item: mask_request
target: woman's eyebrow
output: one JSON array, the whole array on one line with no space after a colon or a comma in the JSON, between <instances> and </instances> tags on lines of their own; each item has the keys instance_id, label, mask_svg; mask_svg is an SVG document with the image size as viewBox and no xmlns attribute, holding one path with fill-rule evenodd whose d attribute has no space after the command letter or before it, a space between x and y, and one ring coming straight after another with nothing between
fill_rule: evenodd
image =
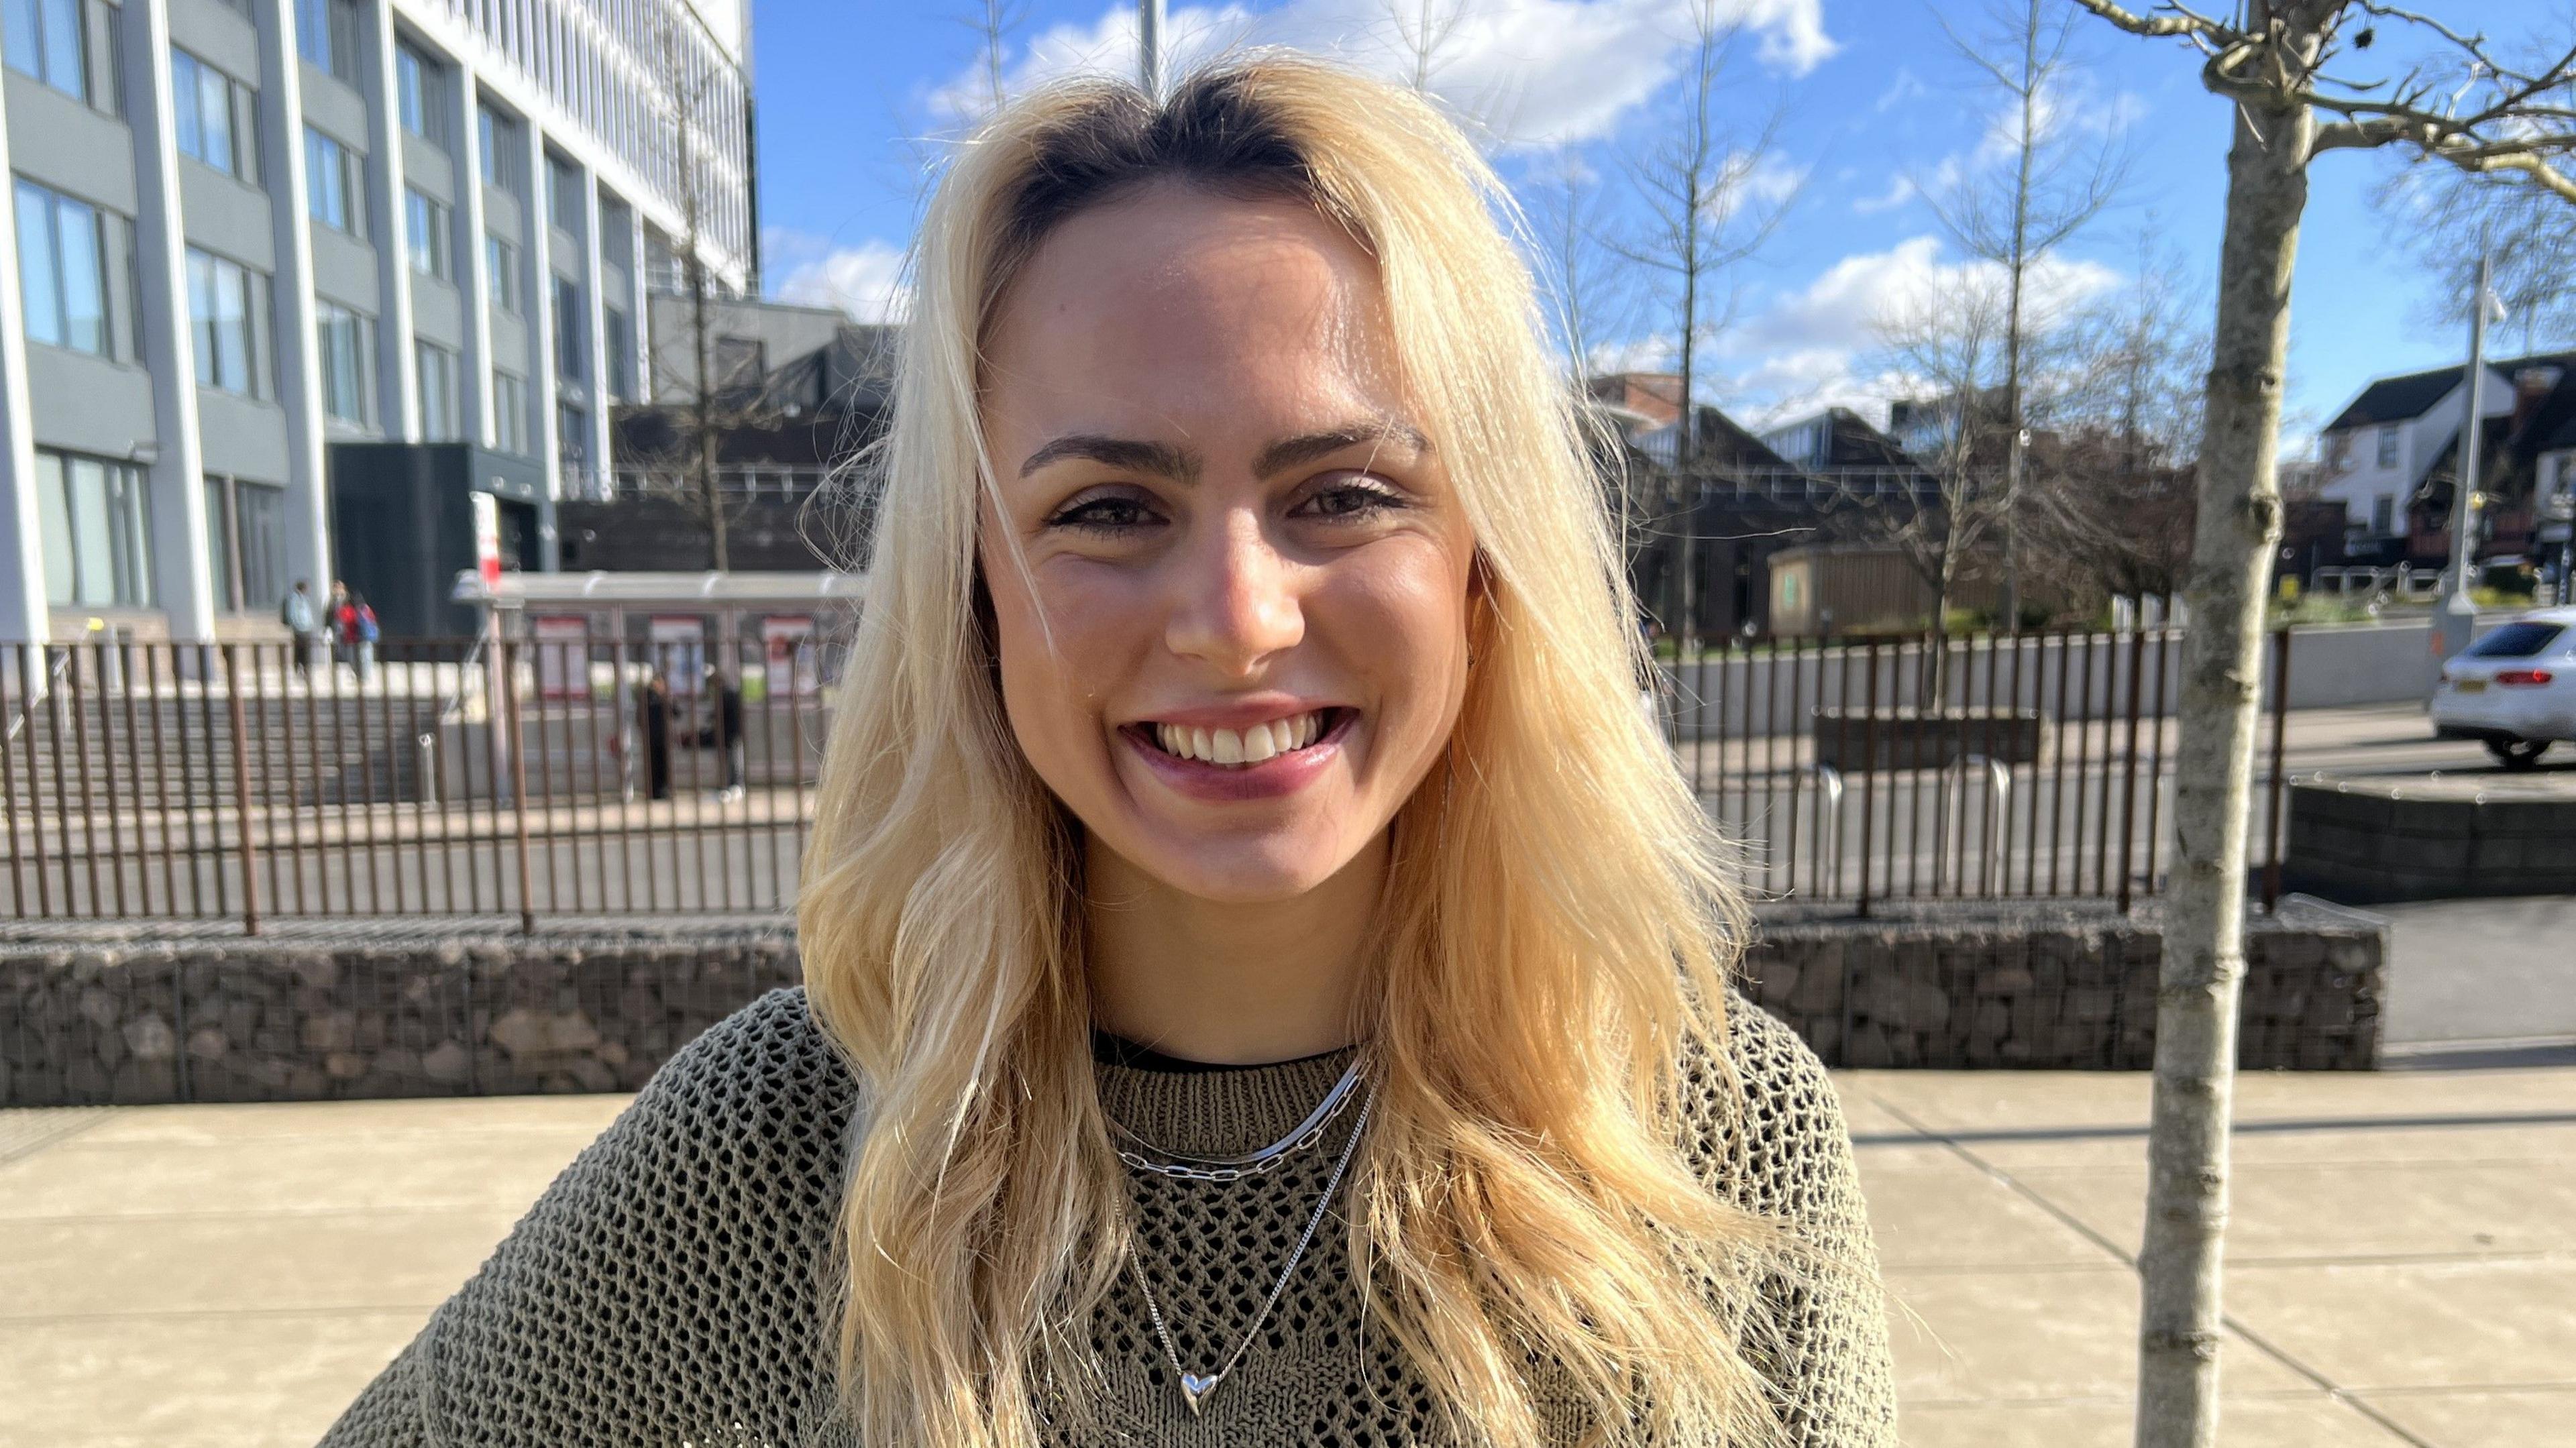
<instances>
[{"instance_id":1,"label":"woman's eyebrow","mask_svg":"<svg viewBox=\"0 0 2576 1448\"><path fill-rule=\"evenodd\" d=\"M1066 459L1084 459L1114 468L1164 476L1180 482L1195 482L1202 465L1196 454L1169 444L1093 434L1071 434L1055 438L1031 453L1018 470L1023 479L1047 466Z\"/></svg>"},{"instance_id":2,"label":"woman's eyebrow","mask_svg":"<svg viewBox=\"0 0 2576 1448\"><path fill-rule=\"evenodd\" d=\"M1089 460L1109 467L1165 477L1184 484L1195 483L1203 469L1202 459L1196 453L1167 443L1094 434L1070 434L1054 438L1031 453L1018 469L1023 479L1054 463L1069 459ZM1264 448L1254 461L1254 472L1260 478L1358 446L1393 442L1407 446L1417 454L1429 451L1429 441L1420 430L1399 418L1383 417L1356 421L1275 441Z\"/></svg>"},{"instance_id":3,"label":"woman's eyebrow","mask_svg":"<svg viewBox=\"0 0 2576 1448\"><path fill-rule=\"evenodd\" d=\"M1429 441L1417 428L1399 418L1379 417L1283 439L1264 448L1254 462L1255 475L1265 478L1293 466L1316 461L1349 448L1367 444L1393 442L1408 446L1417 454L1429 452Z\"/></svg>"}]
</instances>

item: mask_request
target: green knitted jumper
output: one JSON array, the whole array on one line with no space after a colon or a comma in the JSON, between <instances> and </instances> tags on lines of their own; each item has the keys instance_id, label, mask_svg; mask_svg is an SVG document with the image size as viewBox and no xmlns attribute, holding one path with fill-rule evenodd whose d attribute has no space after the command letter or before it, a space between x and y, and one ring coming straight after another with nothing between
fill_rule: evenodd
<instances>
[{"instance_id":1,"label":"green knitted jumper","mask_svg":"<svg viewBox=\"0 0 2576 1448\"><path fill-rule=\"evenodd\" d=\"M341 1417L323 1448L678 1448L681 1444L807 1448L853 1441L829 1412L836 1322L828 1262L859 1089L811 1017L801 990L775 990L707 1032L666 1064L615 1122L560 1175L483 1266ZM1792 1445L1893 1445L1894 1407L1873 1251L1839 1108L1815 1057L1784 1027L1741 999L1730 1001L1730 1048L1740 1099L1707 1072L1693 1073L1694 1163L1740 1205L1786 1221L1849 1269L1768 1294L1776 1332L1762 1358ZM1084 1412L1055 1435L1062 1444L1291 1445L1367 1448L1452 1441L1419 1377L1362 1309L1338 1212L1327 1218L1253 1345L1194 1417L1186 1407L1132 1277L1123 1273L1089 1334L1099 1377ZM1315 1144L1240 1182L1194 1182L1130 1170L1139 1256L1185 1369L1209 1373L1241 1342L1306 1224L1353 1121L1348 1112ZM1337 1053L1282 1065L1179 1071L1103 1061L1096 1066L1105 1109L1158 1146L1202 1155L1245 1150L1289 1132L1349 1064Z\"/></svg>"}]
</instances>

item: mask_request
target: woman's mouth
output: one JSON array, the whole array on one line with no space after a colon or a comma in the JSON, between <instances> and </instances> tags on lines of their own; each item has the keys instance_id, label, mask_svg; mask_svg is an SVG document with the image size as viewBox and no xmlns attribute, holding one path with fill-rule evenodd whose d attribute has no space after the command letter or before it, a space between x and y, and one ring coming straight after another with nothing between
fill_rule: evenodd
<instances>
[{"instance_id":1,"label":"woman's mouth","mask_svg":"<svg viewBox=\"0 0 2576 1448\"><path fill-rule=\"evenodd\" d=\"M1238 729L1223 729L1141 720L1118 730L1159 775L1187 794L1210 799L1240 799L1272 796L1294 791L1316 775L1341 746L1359 715L1357 709L1331 706Z\"/></svg>"},{"instance_id":2,"label":"woman's mouth","mask_svg":"<svg viewBox=\"0 0 2576 1448\"><path fill-rule=\"evenodd\" d=\"M1176 757L1229 768L1247 767L1315 744L1329 728L1330 707L1255 725L1241 731L1159 723L1150 724L1152 740L1161 750Z\"/></svg>"}]
</instances>

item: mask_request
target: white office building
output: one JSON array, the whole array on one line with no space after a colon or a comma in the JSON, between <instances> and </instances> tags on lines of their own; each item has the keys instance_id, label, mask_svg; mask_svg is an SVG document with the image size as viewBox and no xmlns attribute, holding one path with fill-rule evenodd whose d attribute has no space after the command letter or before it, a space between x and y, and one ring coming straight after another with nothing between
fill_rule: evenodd
<instances>
[{"instance_id":1,"label":"white office building","mask_svg":"<svg viewBox=\"0 0 2576 1448\"><path fill-rule=\"evenodd\" d=\"M0 285L0 453L9 506L0 512L0 641L91 636L102 627L192 640L273 631L282 594L302 578L320 595L356 554L445 568L468 493L493 495L506 557L529 569L554 566L554 500L606 490L612 405L646 397L650 287L669 282L688 237L722 286L757 287L747 0L3 0L1 157L14 187Z\"/></svg>"}]
</instances>

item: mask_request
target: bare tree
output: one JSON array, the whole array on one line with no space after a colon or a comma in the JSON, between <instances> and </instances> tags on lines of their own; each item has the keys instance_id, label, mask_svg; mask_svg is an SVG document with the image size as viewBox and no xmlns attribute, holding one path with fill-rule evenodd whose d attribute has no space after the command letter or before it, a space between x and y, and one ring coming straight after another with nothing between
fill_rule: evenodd
<instances>
[{"instance_id":1,"label":"bare tree","mask_svg":"<svg viewBox=\"0 0 2576 1448\"><path fill-rule=\"evenodd\" d=\"M1896 469L1831 475L1836 488L1826 506L1830 532L1891 547L1931 595L1931 629L1943 634L1964 573L2001 527L2007 500L1996 455L2001 421L1999 380L2009 354L2009 300L1999 277L1971 275L1961 285L1933 292L1883 316L1875 324L1884 373L1905 378L1917 391L1906 403L1928 419L1909 455L1925 470L1920 478ZM1944 697L1943 648L1925 649L1924 700L1935 707Z\"/></svg>"},{"instance_id":2,"label":"bare tree","mask_svg":"<svg viewBox=\"0 0 2576 1448\"><path fill-rule=\"evenodd\" d=\"M773 416L758 380L730 376L734 360L723 356L721 307L731 291L708 264L710 210L717 192L705 133L718 100L716 71L683 28L692 21L667 11L653 22L652 44L657 63L658 105L682 222L674 259L686 308L683 339L686 396L676 409L655 406L668 427L663 437L637 436L626 461L645 493L676 498L695 513L707 534L709 566L718 572L730 569L729 510L720 482L720 453L725 437L765 423ZM664 341L655 327L653 372L659 374Z\"/></svg>"},{"instance_id":3,"label":"bare tree","mask_svg":"<svg viewBox=\"0 0 2576 1448\"><path fill-rule=\"evenodd\" d=\"M1428 94L1444 53L1467 12L1467 0L1380 0L1392 35L1392 42L1404 64L1403 82L1418 94Z\"/></svg>"},{"instance_id":4,"label":"bare tree","mask_svg":"<svg viewBox=\"0 0 2576 1448\"><path fill-rule=\"evenodd\" d=\"M2065 565L2091 607L2108 595L2170 595L2180 588L2192 532L2193 461L2201 428L2201 394L2209 368L2204 297L2176 258L2141 238L2138 261L2125 284L2082 309L2049 335L2039 354L2039 385L2030 396L2032 426L2018 511L2027 545Z\"/></svg>"},{"instance_id":5,"label":"bare tree","mask_svg":"<svg viewBox=\"0 0 2576 1448\"><path fill-rule=\"evenodd\" d=\"M1763 123L1748 131L1733 127L1718 111L1740 26L1725 0L1687 0L1688 46L1659 142L1629 168L1646 218L1642 232L1615 244L1616 252L1661 281L1680 375L1673 471L1687 496L1698 460L1697 378L1700 348L1731 316L1735 299L1732 272L1766 243L1794 202L1799 180L1783 173L1778 142L1786 120L1785 107L1775 107ZM1687 524L1680 540L1679 630L1689 631L1695 621L1693 538Z\"/></svg>"},{"instance_id":6,"label":"bare tree","mask_svg":"<svg viewBox=\"0 0 2576 1448\"><path fill-rule=\"evenodd\" d=\"M1982 23L1973 33L1940 19L1953 48L2007 104L1992 132L1998 165L1960 167L1948 185L1916 185L1938 219L1967 254L2000 268L2006 281L1999 423L2006 455L2000 516L2003 551L2003 628L2017 630L2020 610L2020 510L2029 410L2025 405L2032 334L2046 326L2046 298L2033 292L2034 271L2111 204L2123 179L2125 160L2116 137L2106 128L2087 139L2068 120L2077 102L2067 89L2076 66L2072 48L2079 16L2036 0L1989 0Z\"/></svg>"},{"instance_id":7,"label":"bare tree","mask_svg":"<svg viewBox=\"0 0 2576 1448\"><path fill-rule=\"evenodd\" d=\"M984 89L982 116L988 116L999 111L1007 100L1007 64L1012 38L1026 21L1028 0L976 0L962 20L976 37L977 63Z\"/></svg>"},{"instance_id":8,"label":"bare tree","mask_svg":"<svg viewBox=\"0 0 2576 1448\"><path fill-rule=\"evenodd\" d=\"M2424 320L2448 336L2452 327L2466 325L2480 248L2470 239L2483 238L2491 266L2489 288L2506 310L2506 325L2519 333L2521 350L2527 353L2576 337L2576 210L2544 189L2459 171L2411 169L2395 173L2382 184L2374 199L2434 275L2435 293Z\"/></svg>"},{"instance_id":9,"label":"bare tree","mask_svg":"<svg viewBox=\"0 0 2576 1448\"><path fill-rule=\"evenodd\" d=\"M2195 541L2185 591L2191 617L2184 650L2176 804L2177 858L2159 995L2148 1209L2140 1261L2142 1301L2137 1439L2142 1448L2210 1448L2217 1440L2221 1243L2227 1203L2228 1134L2244 956L2242 935L2262 601L2283 512L2276 477L2292 276L2311 163L2328 151L2391 149L2576 199L2576 107L2570 104L2576 47L2524 66L2503 60L2478 36L2382 0L2244 0L2221 19L2170 1L2132 11L2113 0L2072 0L2129 35L2178 39L2198 51L2203 84L2234 109L2213 344L2198 469Z\"/></svg>"},{"instance_id":10,"label":"bare tree","mask_svg":"<svg viewBox=\"0 0 2576 1448\"><path fill-rule=\"evenodd\" d=\"M1635 309L1628 276L1603 241L1609 210L1599 178L1572 152L1561 153L1521 188L1531 198L1528 211L1538 267L1552 300L1569 382L1580 391L1596 364L1596 353L1605 341L1624 335Z\"/></svg>"}]
</instances>

